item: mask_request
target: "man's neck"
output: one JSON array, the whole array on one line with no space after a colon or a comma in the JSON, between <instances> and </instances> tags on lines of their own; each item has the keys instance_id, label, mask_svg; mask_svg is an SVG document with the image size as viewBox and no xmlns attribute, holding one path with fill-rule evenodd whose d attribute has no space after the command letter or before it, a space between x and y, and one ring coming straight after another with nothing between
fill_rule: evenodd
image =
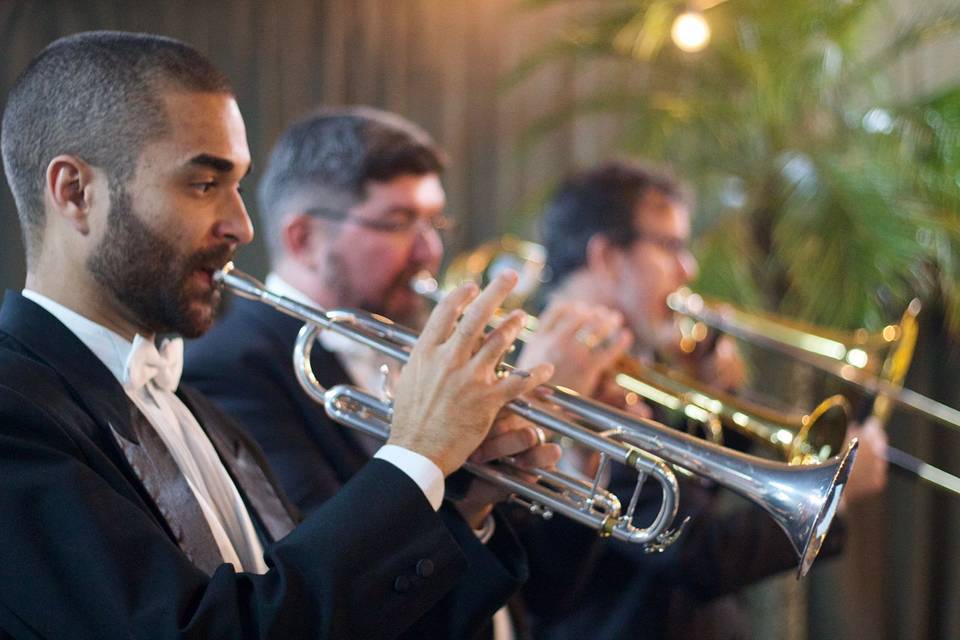
<instances>
[{"instance_id":1,"label":"man's neck","mask_svg":"<svg viewBox=\"0 0 960 640\"><path fill-rule=\"evenodd\" d=\"M576 300L591 305L600 305L615 309L616 305L588 274L583 272L577 272L568 276L550 295L550 299L569 300Z\"/></svg>"},{"instance_id":2,"label":"man's neck","mask_svg":"<svg viewBox=\"0 0 960 640\"><path fill-rule=\"evenodd\" d=\"M283 261L273 266L272 271L286 283L320 306L327 309L342 306L334 293L321 284L326 280L322 275L289 264Z\"/></svg>"},{"instance_id":3,"label":"man's neck","mask_svg":"<svg viewBox=\"0 0 960 640\"><path fill-rule=\"evenodd\" d=\"M78 282L76 278L50 277L41 270L27 272L25 288L40 294L82 316L116 333L131 342L138 333L148 338L150 333L139 330L135 322L129 318L129 311L121 305L105 302L102 288L82 282Z\"/></svg>"}]
</instances>

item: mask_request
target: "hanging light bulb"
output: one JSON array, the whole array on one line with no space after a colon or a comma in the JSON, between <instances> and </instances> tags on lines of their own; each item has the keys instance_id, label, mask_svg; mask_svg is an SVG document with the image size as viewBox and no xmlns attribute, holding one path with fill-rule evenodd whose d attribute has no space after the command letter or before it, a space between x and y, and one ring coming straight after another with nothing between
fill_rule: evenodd
<instances>
[{"instance_id":1,"label":"hanging light bulb","mask_svg":"<svg viewBox=\"0 0 960 640\"><path fill-rule=\"evenodd\" d=\"M684 11L674 20L671 31L672 38L677 47L686 52L698 52L705 48L710 40L711 34L709 25L704 17L700 12L692 11Z\"/></svg>"}]
</instances>

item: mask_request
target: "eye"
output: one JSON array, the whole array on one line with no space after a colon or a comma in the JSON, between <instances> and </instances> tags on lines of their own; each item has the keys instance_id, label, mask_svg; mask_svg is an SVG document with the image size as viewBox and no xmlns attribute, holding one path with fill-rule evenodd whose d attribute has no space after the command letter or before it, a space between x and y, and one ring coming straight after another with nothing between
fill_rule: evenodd
<instances>
[{"instance_id":1,"label":"eye","mask_svg":"<svg viewBox=\"0 0 960 640\"><path fill-rule=\"evenodd\" d=\"M210 180L211 181L196 182L191 184L191 187L201 194L206 194L216 186L216 181Z\"/></svg>"},{"instance_id":2,"label":"eye","mask_svg":"<svg viewBox=\"0 0 960 640\"><path fill-rule=\"evenodd\" d=\"M385 219L380 221L383 227L399 230L403 230L407 229L415 223L415 218L413 215L406 213L398 213L389 216Z\"/></svg>"}]
</instances>

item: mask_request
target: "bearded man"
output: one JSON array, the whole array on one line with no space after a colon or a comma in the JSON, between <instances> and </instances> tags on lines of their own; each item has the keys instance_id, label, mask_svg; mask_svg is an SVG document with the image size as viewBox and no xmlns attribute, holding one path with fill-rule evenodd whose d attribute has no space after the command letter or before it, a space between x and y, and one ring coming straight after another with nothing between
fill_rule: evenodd
<instances>
[{"instance_id":1,"label":"bearded man","mask_svg":"<svg viewBox=\"0 0 960 640\"><path fill-rule=\"evenodd\" d=\"M0 137L5 172L14 195L27 251L27 279L22 292L7 292L0 313L0 539L0 638L236 637L255 638L394 638L416 624L442 635L451 613L445 601L476 553L457 544L454 531L435 513L443 497L443 480L478 449L502 405L549 377L549 366L500 379L494 368L519 330L520 318L484 338L484 325L517 280L507 275L482 292L462 287L435 310L398 384L391 438L335 497L303 519L279 490L258 446L204 396L179 383L182 343L168 335L198 336L210 327L219 296L212 274L254 235L238 186L251 167L243 120L226 77L198 52L176 40L144 34L94 32L56 40L33 60L8 96ZM522 557L504 560L517 575L475 586L472 617L482 620L501 604L524 572ZM495 450L503 439L485 439Z\"/></svg>"}]
</instances>

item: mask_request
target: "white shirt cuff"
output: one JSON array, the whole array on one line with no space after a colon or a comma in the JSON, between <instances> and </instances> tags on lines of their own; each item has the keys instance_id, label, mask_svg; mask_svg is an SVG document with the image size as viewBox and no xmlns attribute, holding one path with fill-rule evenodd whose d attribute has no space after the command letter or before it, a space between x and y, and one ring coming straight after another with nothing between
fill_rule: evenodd
<instances>
[{"instance_id":1,"label":"white shirt cuff","mask_svg":"<svg viewBox=\"0 0 960 640\"><path fill-rule=\"evenodd\" d=\"M474 529L473 532L481 543L485 545L490 541L495 531L495 520L492 514L488 514L483 523L481 529L478 530Z\"/></svg>"},{"instance_id":2,"label":"white shirt cuff","mask_svg":"<svg viewBox=\"0 0 960 640\"><path fill-rule=\"evenodd\" d=\"M377 451L373 457L389 462L406 474L418 485L434 510L438 511L443 501L445 487L443 474L437 465L426 457L408 449L396 445L386 444Z\"/></svg>"}]
</instances>

